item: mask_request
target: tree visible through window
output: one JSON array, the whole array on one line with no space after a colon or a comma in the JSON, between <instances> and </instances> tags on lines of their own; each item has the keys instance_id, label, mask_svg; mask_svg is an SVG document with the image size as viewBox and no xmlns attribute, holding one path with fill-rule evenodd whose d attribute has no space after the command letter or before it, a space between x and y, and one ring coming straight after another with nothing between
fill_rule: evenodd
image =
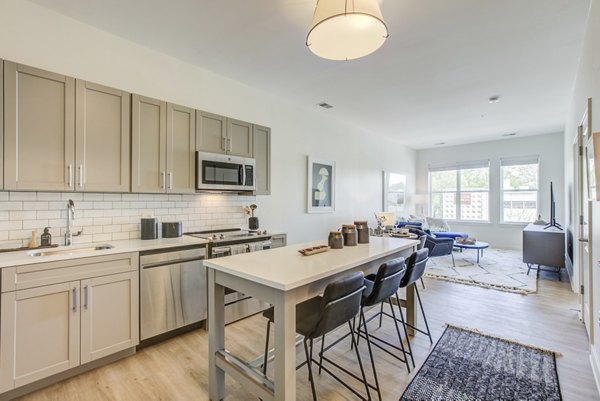
<instances>
[{"instance_id":1,"label":"tree visible through window","mask_svg":"<svg viewBox=\"0 0 600 401\"><path fill-rule=\"evenodd\" d=\"M503 222L530 222L536 220L538 209L538 161L518 164L503 161L502 166L502 196Z\"/></svg>"},{"instance_id":2,"label":"tree visible through window","mask_svg":"<svg viewBox=\"0 0 600 401\"><path fill-rule=\"evenodd\" d=\"M489 221L489 164L485 167L464 168L435 170L429 172L430 185L431 216L441 218L455 220Z\"/></svg>"}]
</instances>

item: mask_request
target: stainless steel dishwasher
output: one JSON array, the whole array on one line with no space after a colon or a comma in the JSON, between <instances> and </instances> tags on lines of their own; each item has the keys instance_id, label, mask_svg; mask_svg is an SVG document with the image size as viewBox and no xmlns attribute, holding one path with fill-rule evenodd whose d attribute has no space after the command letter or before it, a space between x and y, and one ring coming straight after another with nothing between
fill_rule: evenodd
<instances>
[{"instance_id":1,"label":"stainless steel dishwasher","mask_svg":"<svg viewBox=\"0 0 600 401\"><path fill-rule=\"evenodd\" d=\"M206 279L205 268L203 264L206 254L206 247L197 247L191 248L185 248L165 249L140 253L140 297L141 301L140 328L140 336L143 341L201 321L206 319L207 310Z\"/></svg>"}]
</instances>

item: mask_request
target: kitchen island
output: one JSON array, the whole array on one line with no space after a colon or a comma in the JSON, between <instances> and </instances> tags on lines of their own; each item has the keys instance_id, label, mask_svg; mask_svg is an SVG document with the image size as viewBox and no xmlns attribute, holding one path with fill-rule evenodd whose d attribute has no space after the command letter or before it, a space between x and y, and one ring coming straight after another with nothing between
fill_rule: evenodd
<instances>
[{"instance_id":1,"label":"kitchen island","mask_svg":"<svg viewBox=\"0 0 600 401\"><path fill-rule=\"evenodd\" d=\"M243 385L248 391L264 400L291 401L296 400L296 339L295 324L296 304L320 294L327 284L354 271L375 272L381 264L387 260L400 256L406 257L416 250L419 241L407 239L370 237L370 243L326 252L309 256L302 256L297 250L323 243L299 244L261 252L244 254L205 261L208 275L209 361L209 394L212 401L221 401L225 394L224 378L226 373ZM225 287L248 294L273 305L275 314L275 373L272 381L226 350L224 342L224 291ZM413 286L406 288L407 308L407 318L410 324L415 324L415 307Z\"/></svg>"}]
</instances>

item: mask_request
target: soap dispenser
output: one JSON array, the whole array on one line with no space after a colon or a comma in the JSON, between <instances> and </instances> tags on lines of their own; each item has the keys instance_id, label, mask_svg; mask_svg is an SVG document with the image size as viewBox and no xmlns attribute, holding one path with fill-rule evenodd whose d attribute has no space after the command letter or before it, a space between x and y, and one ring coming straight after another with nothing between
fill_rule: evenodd
<instances>
[{"instance_id":1,"label":"soap dispenser","mask_svg":"<svg viewBox=\"0 0 600 401\"><path fill-rule=\"evenodd\" d=\"M45 227L43 233L41 236L41 246L51 246L52 241L51 239L51 235L49 231L49 227Z\"/></svg>"}]
</instances>

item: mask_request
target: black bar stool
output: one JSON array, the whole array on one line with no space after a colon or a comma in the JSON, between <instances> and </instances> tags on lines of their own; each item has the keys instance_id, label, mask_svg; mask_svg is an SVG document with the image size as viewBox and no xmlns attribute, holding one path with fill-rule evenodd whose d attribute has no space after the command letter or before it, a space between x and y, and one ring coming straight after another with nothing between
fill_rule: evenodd
<instances>
[{"instance_id":1,"label":"black bar stool","mask_svg":"<svg viewBox=\"0 0 600 401\"><path fill-rule=\"evenodd\" d=\"M347 388L361 399L367 401L371 400L369 388L360 356L356 345L356 341L351 322L359 312L363 290L366 288L364 284L364 276L362 272L356 272L327 285L322 296L318 296L296 305L296 332L304 336L304 347L313 397L313 400L317 401L317 396L313 377L312 364L319 366L319 371L324 370L336 380ZM321 354L318 362L313 359L313 342L315 338L324 337L328 333L344 324L348 324L349 329L361 373L360 377ZM367 394L366 398L323 365L323 360L363 383ZM268 349L270 325L274 320L274 309L271 308L262 313L268 320L263 371L266 375L268 359ZM303 367L303 363L296 368Z\"/></svg>"}]
</instances>

